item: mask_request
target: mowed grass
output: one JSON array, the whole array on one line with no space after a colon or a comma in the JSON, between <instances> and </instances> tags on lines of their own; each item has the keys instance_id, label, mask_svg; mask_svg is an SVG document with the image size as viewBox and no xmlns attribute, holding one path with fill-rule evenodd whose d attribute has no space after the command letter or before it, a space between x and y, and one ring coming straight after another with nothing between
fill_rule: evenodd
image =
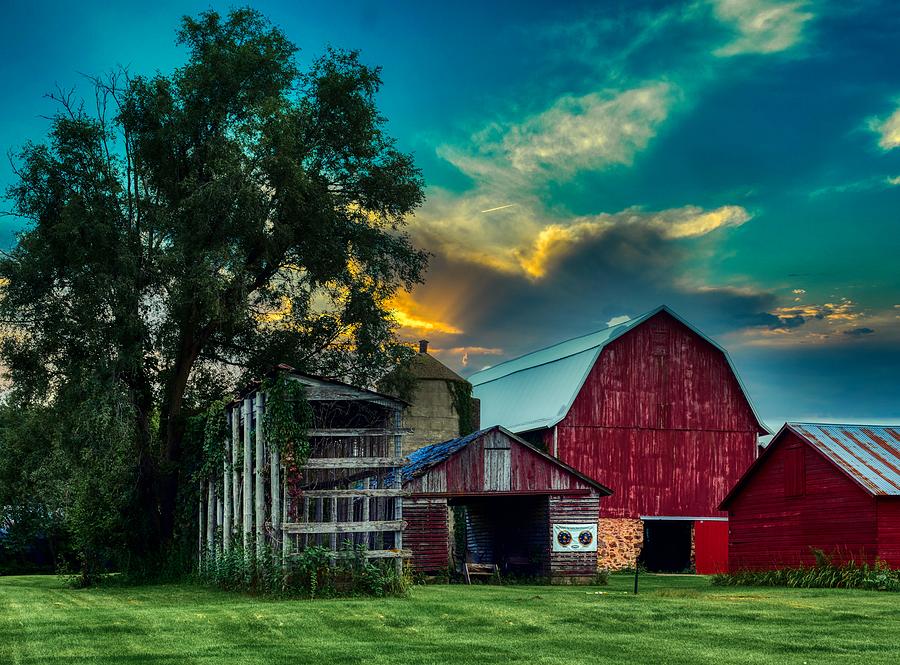
<instances>
[{"instance_id":1,"label":"mowed grass","mask_svg":"<svg viewBox=\"0 0 900 665\"><path fill-rule=\"evenodd\" d=\"M711 587L706 577L642 575L640 595L631 595L632 577L613 575L609 587L489 586L418 586L408 598L299 601L271 601L186 585L68 589L52 576L0 577L0 663L152 663L156 664L221 663L560 663L810 663L897 663L900 659L900 595L858 591Z\"/></svg>"}]
</instances>

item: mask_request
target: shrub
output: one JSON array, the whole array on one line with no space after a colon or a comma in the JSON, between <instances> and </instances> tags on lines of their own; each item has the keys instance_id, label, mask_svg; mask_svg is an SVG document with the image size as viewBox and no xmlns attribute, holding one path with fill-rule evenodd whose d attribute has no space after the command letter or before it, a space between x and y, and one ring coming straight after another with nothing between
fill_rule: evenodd
<instances>
[{"instance_id":1,"label":"shrub","mask_svg":"<svg viewBox=\"0 0 900 665\"><path fill-rule=\"evenodd\" d=\"M891 569L884 561L878 560L873 564L853 561L837 563L821 550L813 549L816 562L813 566L802 566L763 571L752 571L748 570L712 576L712 584L720 586L781 586L795 588L840 588L888 591L900 591L900 570Z\"/></svg>"},{"instance_id":2,"label":"shrub","mask_svg":"<svg viewBox=\"0 0 900 665\"><path fill-rule=\"evenodd\" d=\"M197 568L198 579L201 583L227 590L279 597L300 597L307 598L364 595L379 597L405 595L411 583L409 572L398 573L394 561L384 560L373 561L365 556L365 546L355 546L348 542L338 551L338 556L330 549L318 546L307 547L292 557L282 566L281 555L265 547L258 556L255 550L247 551L238 546L214 557L204 557Z\"/></svg>"}]
</instances>

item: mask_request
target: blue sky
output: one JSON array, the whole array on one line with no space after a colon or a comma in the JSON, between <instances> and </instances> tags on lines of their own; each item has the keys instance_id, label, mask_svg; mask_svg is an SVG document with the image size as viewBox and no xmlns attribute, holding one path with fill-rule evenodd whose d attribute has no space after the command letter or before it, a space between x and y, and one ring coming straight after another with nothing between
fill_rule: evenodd
<instances>
[{"instance_id":1,"label":"blue sky","mask_svg":"<svg viewBox=\"0 0 900 665\"><path fill-rule=\"evenodd\" d=\"M666 303L728 347L763 417L773 426L786 419L900 422L900 48L900 8L894 3L771 2L764 0L697 0L681 3L628 2L548 3L253 3L301 47L301 63L321 53L325 45L361 49L365 62L383 66L384 87L378 101L401 148L414 153L428 184L428 201L409 225L414 240L434 254L426 284L395 303L404 337L429 337L438 357L464 373ZM42 96L57 83L86 90L79 73L101 73L120 63L139 73L169 71L184 59L173 38L180 14L230 7L217 3L6 3L0 33L0 73L4 91L0 142L6 150L43 137L52 105ZM17 223L0 219L0 243L11 244ZM2 163L0 185L11 182L11 168Z\"/></svg>"}]
</instances>

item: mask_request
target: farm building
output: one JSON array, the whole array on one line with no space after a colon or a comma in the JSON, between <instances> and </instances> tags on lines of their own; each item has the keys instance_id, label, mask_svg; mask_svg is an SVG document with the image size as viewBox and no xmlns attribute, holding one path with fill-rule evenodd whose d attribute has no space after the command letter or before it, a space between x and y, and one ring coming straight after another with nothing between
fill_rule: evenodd
<instances>
[{"instance_id":1,"label":"farm building","mask_svg":"<svg viewBox=\"0 0 900 665\"><path fill-rule=\"evenodd\" d=\"M471 397L471 384L437 359L428 352L428 341L420 340L418 353L412 357L404 369L412 383L411 393L408 397L409 404L404 411L404 425L410 430L404 441L403 453L407 454L427 444L448 440L478 429L479 406L477 401Z\"/></svg>"},{"instance_id":2,"label":"farm building","mask_svg":"<svg viewBox=\"0 0 900 665\"><path fill-rule=\"evenodd\" d=\"M495 426L472 434L422 448L411 455L402 470L405 492L403 514L407 524L404 534L404 545L411 550L414 569L426 572L443 572L449 568L454 532L464 531L462 543L454 558L467 564L496 566L501 573L548 577L555 582L585 582L596 575L597 519L601 498L609 496L610 490L502 428ZM454 514L464 522L455 529L451 523Z\"/></svg>"},{"instance_id":3,"label":"farm building","mask_svg":"<svg viewBox=\"0 0 900 665\"><path fill-rule=\"evenodd\" d=\"M212 558L234 546L260 550L267 545L287 558L311 544L338 550L347 541L368 547L367 557L395 559L399 567L403 554L402 490L397 470L402 464L402 412L407 403L392 397L332 380L300 373L283 364L269 375L270 380L279 376L302 387L302 399L308 402L311 421L308 431L309 457L298 469L292 460L282 459L278 446L267 440L264 424L267 409L274 406L265 382L254 382L241 391L236 399L225 407L230 427L221 471L202 480L199 520L199 556Z\"/></svg>"},{"instance_id":4,"label":"farm building","mask_svg":"<svg viewBox=\"0 0 900 665\"><path fill-rule=\"evenodd\" d=\"M812 564L814 559L813 547L839 559L873 562L878 557L893 567L900 567L900 427L787 423L722 502L721 508L729 513L729 566L730 570L765 569Z\"/></svg>"},{"instance_id":5,"label":"farm building","mask_svg":"<svg viewBox=\"0 0 900 665\"><path fill-rule=\"evenodd\" d=\"M664 305L635 319L531 353L484 370L469 377L481 406L481 422L504 426L589 477L600 478L616 493L602 503L599 565L615 569L634 565L636 555L649 570L676 571L695 565L698 572L715 572L727 564L727 515L717 506L756 456L758 435L769 433L757 415L725 350Z\"/></svg>"}]
</instances>

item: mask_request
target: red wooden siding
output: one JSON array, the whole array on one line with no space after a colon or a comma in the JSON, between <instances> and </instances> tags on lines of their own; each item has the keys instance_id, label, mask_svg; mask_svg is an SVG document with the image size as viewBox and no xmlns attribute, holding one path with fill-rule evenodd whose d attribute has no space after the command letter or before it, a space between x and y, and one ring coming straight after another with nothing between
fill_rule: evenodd
<instances>
[{"instance_id":1,"label":"red wooden siding","mask_svg":"<svg viewBox=\"0 0 900 665\"><path fill-rule=\"evenodd\" d=\"M404 482L404 488L416 495L440 494L455 495L478 494L484 493L499 494L569 493L580 494L594 493L595 489L551 460L498 431L486 434L419 476Z\"/></svg>"},{"instance_id":2,"label":"red wooden siding","mask_svg":"<svg viewBox=\"0 0 900 665\"><path fill-rule=\"evenodd\" d=\"M582 578L596 575L597 563L597 552L553 552L551 547L552 541L552 524L557 523L596 523L599 509L599 499L595 496L582 498L568 497L550 497L549 504L549 529L547 546L550 550L550 576L557 581L563 581L567 578Z\"/></svg>"},{"instance_id":3,"label":"red wooden siding","mask_svg":"<svg viewBox=\"0 0 900 665\"><path fill-rule=\"evenodd\" d=\"M403 502L403 518L407 523L403 533L404 547L413 551L412 565L414 570L422 572L432 572L447 571L449 564L449 511L446 499L430 498L406 498Z\"/></svg>"},{"instance_id":4,"label":"red wooden siding","mask_svg":"<svg viewBox=\"0 0 900 665\"><path fill-rule=\"evenodd\" d=\"M672 516L725 516L716 507L754 459L759 425L723 353L668 314L662 311L605 347L566 417L557 425L556 444L559 458L589 477L601 479L615 493L602 502L601 514L605 517ZM548 450L552 450L552 429L543 438Z\"/></svg>"},{"instance_id":5,"label":"red wooden siding","mask_svg":"<svg viewBox=\"0 0 900 665\"><path fill-rule=\"evenodd\" d=\"M892 567L900 569L900 497L878 497L877 502L877 522L878 556Z\"/></svg>"},{"instance_id":6,"label":"red wooden siding","mask_svg":"<svg viewBox=\"0 0 900 665\"><path fill-rule=\"evenodd\" d=\"M695 569L698 574L714 574L728 572L728 535L729 525L727 521L705 521L697 520L694 524Z\"/></svg>"},{"instance_id":7,"label":"red wooden siding","mask_svg":"<svg viewBox=\"0 0 900 665\"><path fill-rule=\"evenodd\" d=\"M875 499L850 479L817 451L791 432L787 432L771 445L776 445L729 503L729 566L730 570L751 569L766 569L815 563L811 548L816 548L837 556L840 561L849 559L874 561L878 548L878 530L876 522ZM802 476L802 493L789 497L785 490L794 491ZM791 459L798 445L803 457ZM893 529L886 519L884 526L885 534ZM786 482L786 472L792 477Z\"/></svg>"}]
</instances>

